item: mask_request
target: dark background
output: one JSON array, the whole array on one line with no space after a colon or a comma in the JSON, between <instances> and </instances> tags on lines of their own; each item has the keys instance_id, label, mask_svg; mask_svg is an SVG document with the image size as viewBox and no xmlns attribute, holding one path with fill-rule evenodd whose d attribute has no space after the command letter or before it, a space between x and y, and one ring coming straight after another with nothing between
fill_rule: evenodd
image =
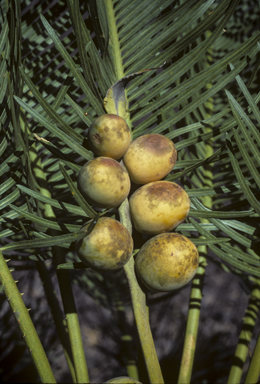
<instances>
[{"instance_id":1,"label":"dark background","mask_svg":"<svg viewBox=\"0 0 260 384\"><path fill-rule=\"evenodd\" d=\"M238 277L224 271L214 260L210 258L207 265L199 328L192 383L225 383L227 379L238 340L246 307L248 303L249 293L247 285ZM105 308L92 298L93 292L89 288L89 295L83 291L74 283L73 288L77 307L89 373L91 383L101 383L113 377L127 375L124 363L124 355L120 338L122 334L117 314L115 307ZM149 294L150 321L156 348L166 383L173 383L177 380L181 358L188 308L191 283L185 287L170 294ZM12 272L15 280L19 280L18 285L19 291L25 293L23 297L27 308L31 308L30 314L51 364L57 382L71 383L67 366L52 318L37 271L33 263L30 271L21 270ZM1 331L0 342L0 376L4 382L14 383L38 382L37 374L5 297L1 293L0 300L1 309L0 326ZM128 296L125 296L126 316L129 326L135 336L133 317ZM258 334L260 322L258 318L252 339L248 346L250 356L253 351ZM54 268L49 268L53 283L57 287ZM133 353L137 356L137 342L133 340ZM70 276L74 279L80 272L72 271ZM19 269L19 262L12 262ZM248 366L248 360L244 369L245 373Z\"/></svg>"}]
</instances>

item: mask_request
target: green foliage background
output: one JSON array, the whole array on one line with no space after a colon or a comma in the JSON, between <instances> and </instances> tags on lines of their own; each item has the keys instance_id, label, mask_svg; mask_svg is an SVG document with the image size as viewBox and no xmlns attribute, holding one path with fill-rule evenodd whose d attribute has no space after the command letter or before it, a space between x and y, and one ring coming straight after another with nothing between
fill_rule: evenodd
<instances>
[{"instance_id":1,"label":"green foliage background","mask_svg":"<svg viewBox=\"0 0 260 384\"><path fill-rule=\"evenodd\" d=\"M93 156L87 145L86 130L95 117L105 113L104 100L109 88L120 79L140 71L162 66L134 77L129 77L126 89L126 105L120 104L120 110L129 123L134 138L147 133L161 133L173 140L178 151L178 160L174 169L165 179L180 183L189 194L192 204L189 218L176 229L196 243L204 255L212 251L219 259L226 270L247 279L249 275L260 277L259 226L260 148L259 75L260 56L259 7L258 1L152 0L105 0L82 2L76 0L43 2L1 1L0 67L1 177L1 240L3 254L12 260L22 260L26 266L28 258L39 264L53 257L56 245L63 248L62 258L54 260L58 264L78 260L74 253L73 241L81 236L80 229L83 224L95 216L95 212L82 198L75 187L79 168ZM104 305L109 305L110 296L104 293L114 285L95 272L89 270L84 273L73 274L74 281L89 292ZM136 250L141 239L136 239ZM107 212L114 216L118 212Z\"/></svg>"}]
</instances>

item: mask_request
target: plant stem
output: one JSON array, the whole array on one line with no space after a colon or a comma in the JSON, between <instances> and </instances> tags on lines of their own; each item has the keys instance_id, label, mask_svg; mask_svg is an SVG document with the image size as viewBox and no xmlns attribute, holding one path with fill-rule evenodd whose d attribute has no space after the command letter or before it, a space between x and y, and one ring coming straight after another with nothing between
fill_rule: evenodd
<instances>
[{"instance_id":1,"label":"plant stem","mask_svg":"<svg viewBox=\"0 0 260 384\"><path fill-rule=\"evenodd\" d=\"M53 373L46 355L39 338L23 300L4 258L0 251L0 282L16 319L23 336L25 343L26 343L42 382L47 383L56 383Z\"/></svg>"},{"instance_id":2,"label":"plant stem","mask_svg":"<svg viewBox=\"0 0 260 384\"><path fill-rule=\"evenodd\" d=\"M245 315L241 332L239 338L238 344L236 349L232 366L230 372L227 384L240 383L243 370L243 364L245 363L248 353L248 349L250 341L252 336L253 330L259 309L260 299L260 283L259 279L251 279L256 283L251 293ZM253 384L253 381L249 382ZM259 362L258 360L258 365L260 365Z\"/></svg>"},{"instance_id":3,"label":"plant stem","mask_svg":"<svg viewBox=\"0 0 260 384\"><path fill-rule=\"evenodd\" d=\"M145 294L141 289L136 279L134 268L134 260L132 256L124 267L124 270L128 281L131 294L133 309L139 336L142 348L150 381L153 384L160 384L164 382L155 348L148 318L146 306L146 298Z\"/></svg>"},{"instance_id":4,"label":"plant stem","mask_svg":"<svg viewBox=\"0 0 260 384\"><path fill-rule=\"evenodd\" d=\"M201 303L202 297L202 292L203 282L205 274L205 269L207 264L206 259L200 252L199 265L200 265L195 276L193 280L190 298L189 309L187 324L182 357L179 375L178 382L180 384L186 384L190 383L192 371L195 352L198 330L200 314Z\"/></svg>"},{"instance_id":5,"label":"plant stem","mask_svg":"<svg viewBox=\"0 0 260 384\"><path fill-rule=\"evenodd\" d=\"M109 27L109 41L112 47L112 51L114 60L113 61L115 66L116 76L118 80L124 77L123 60L122 62L121 52L117 29L115 16L114 12L114 8L112 0L104 0Z\"/></svg>"},{"instance_id":6,"label":"plant stem","mask_svg":"<svg viewBox=\"0 0 260 384\"><path fill-rule=\"evenodd\" d=\"M199 262L199 268L193 280L190 299L188 317L182 358L178 381L178 384L186 384L190 383L194 359L199 323L203 284L205 275L205 270L207 263L206 255L207 255L207 246L200 246L198 249L200 255ZM203 177L204 187L212 188L213 184L213 174L211 169L209 166L203 169ZM202 149L204 152L205 157L210 157L213 153L212 140L209 140L206 144L202 143ZM205 104L205 108L207 108L207 112L205 114L205 118L212 116L214 108L213 98L209 98ZM202 199L202 203L208 208L212 209L212 205L213 205L211 196L204 196ZM207 64L206 62L206 67L212 63L212 56L213 52L211 47L206 54ZM204 36L208 38L211 36L211 31L207 31ZM208 219L201 219L201 223L208 223ZM208 89L212 87L211 83L205 85ZM211 130L211 128L205 128L206 132Z\"/></svg>"},{"instance_id":7,"label":"plant stem","mask_svg":"<svg viewBox=\"0 0 260 384\"><path fill-rule=\"evenodd\" d=\"M36 263L38 270L38 272L41 278L44 288L47 300L50 307L55 324L56 325L57 333L60 339L64 352L70 371L72 378L74 384L76 379L74 366L72 352L68 332L66 321L64 320L64 316L62 311L51 279L48 273L45 263L40 261Z\"/></svg>"},{"instance_id":8,"label":"plant stem","mask_svg":"<svg viewBox=\"0 0 260 384\"><path fill-rule=\"evenodd\" d=\"M78 317L71 285L69 272L65 270L59 270L57 273L64 309L66 317L70 343L72 352L77 382L82 383L89 383L89 378L80 329ZM30 156L36 178L36 179L41 186L40 189L41 194L51 198L51 194L48 189L46 177L42 167L41 161L35 148L31 148L30 152ZM62 248L54 247L53 252L55 263L56 265L65 263L66 261ZM52 207L49 204L45 204L45 216L50 219L55 219L55 214ZM71 365L69 361L69 366L71 369ZM72 369L71 373L74 373Z\"/></svg>"},{"instance_id":9,"label":"plant stem","mask_svg":"<svg viewBox=\"0 0 260 384\"><path fill-rule=\"evenodd\" d=\"M134 259L132 255L130 259L123 268L129 285L133 308L134 315L142 349L148 373L151 384L160 384L164 383L163 377L156 352L150 327L146 305L146 296L140 287L136 278L134 264ZM132 233L132 227L129 212L129 204L127 198L121 205L119 209L120 219L121 223Z\"/></svg>"},{"instance_id":10,"label":"plant stem","mask_svg":"<svg viewBox=\"0 0 260 384\"><path fill-rule=\"evenodd\" d=\"M109 43L112 49L111 50L113 57L113 65L115 68L116 79L119 80L125 77L122 56L122 51L120 45L117 28L115 15L114 10L114 6L112 0L104 0L106 10L106 14L109 28ZM132 129L132 125L128 108L127 95L127 90L125 89L116 94L115 96L112 91L114 102L118 97L120 93L120 102L117 101L118 105L115 112L114 111L114 103L112 103L113 107L112 110L110 103L105 106L108 113L116 113L120 115L127 123L131 131ZM110 106L108 110L108 105Z\"/></svg>"},{"instance_id":11,"label":"plant stem","mask_svg":"<svg viewBox=\"0 0 260 384\"><path fill-rule=\"evenodd\" d=\"M257 383L258 380L260 375L260 332L258 338L253 355L247 374L245 381L245 384L250 384Z\"/></svg>"},{"instance_id":12,"label":"plant stem","mask_svg":"<svg viewBox=\"0 0 260 384\"><path fill-rule=\"evenodd\" d=\"M86 361L81 334L79 322L76 308L72 289L70 280L70 276L69 271L65 270L58 270L57 273L61 294L62 299L69 333L69 337L72 351L76 375L78 383L89 383L89 379ZM55 261L57 264L61 264L65 262L65 257L61 254L62 250L59 249L54 251L56 254Z\"/></svg>"}]
</instances>

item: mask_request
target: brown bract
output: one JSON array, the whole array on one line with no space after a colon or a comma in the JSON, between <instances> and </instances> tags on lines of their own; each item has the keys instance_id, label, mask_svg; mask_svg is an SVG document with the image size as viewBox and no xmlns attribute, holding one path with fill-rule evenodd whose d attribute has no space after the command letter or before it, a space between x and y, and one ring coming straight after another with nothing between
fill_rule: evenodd
<instances>
[{"instance_id":1,"label":"brown bract","mask_svg":"<svg viewBox=\"0 0 260 384\"><path fill-rule=\"evenodd\" d=\"M92 204L100 207L111 208L119 206L128 195L130 190L130 181L129 176L125 168L114 159L106 157L98 157L86 163L82 168L78 176L78 186L80 191L87 200Z\"/></svg>"},{"instance_id":2,"label":"brown bract","mask_svg":"<svg viewBox=\"0 0 260 384\"><path fill-rule=\"evenodd\" d=\"M89 129L88 136L89 141L89 145L91 149L96 155L101 156L110 157L116 159L121 158L126 152L130 144L131 140L131 133L129 128L127 124L123 118L117 115L111 114L106 114L97 118L92 124Z\"/></svg>"},{"instance_id":3,"label":"brown bract","mask_svg":"<svg viewBox=\"0 0 260 384\"><path fill-rule=\"evenodd\" d=\"M199 263L199 254L195 245L185 236L175 233L165 233L156 236L146 242L140 250L136 258L135 263L136 271L141 280L147 288L153 291L164 292L171 291L180 288L188 283L194 276L197 270Z\"/></svg>"},{"instance_id":4,"label":"brown bract","mask_svg":"<svg viewBox=\"0 0 260 384\"><path fill-rule=\"evenodd\" d=\"M92 268L102 270L116 270L122 267L129 259L133 250L133 240L128 230L118 221L108 217L101 217L97 222L91 233L76 243L76 250L79 257L83 263ZM88 224L81 229L87 232L90 224Z\"/></svg>"},{"instance_id":5,"label":"brown bract","mask_svg":"<svg viewBox=\"0 0 260 384\"><path fill-rule=\"evenodd\" d=\"M132 181L137 184L145 184L151 182L160 180L166 176L171 171L175 164L177 159L177 152L173 142L165 136L158 134L148 134L139 137L133 141L131 143L123 159Z\"/></svg>"},{"instance_id":6,"label":"brown bract","mask_svg":"<svg viewBox=\"0 0 260 384\"><path fill-rule=\"evenodd\" d=\"M184 221L188 214L190 209L190 200L188 195L183 188L181 188L178 184L167 181L159 181L150 183L143 186L136 190L129 200L131 214L134 226L138 232L154 235L165 232L169 232L178 226L183 221Z\"/></svg>"}]
</instances>

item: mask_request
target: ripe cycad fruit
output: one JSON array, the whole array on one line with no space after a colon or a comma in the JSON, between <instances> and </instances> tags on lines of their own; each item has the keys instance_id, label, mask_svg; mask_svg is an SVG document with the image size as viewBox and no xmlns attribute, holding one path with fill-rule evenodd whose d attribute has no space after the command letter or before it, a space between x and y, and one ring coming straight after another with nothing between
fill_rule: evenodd
<instances>
[{"instance_id":1,"label":"ripe cycad fruit","mask_svg":"<svg viewBox=\"0 0 260 384\"><path fill-rule=\"evenodd\" d=\"M131 256L133 249L133 240L128 230L118 221L108 217L101 217L97 222L90 234L81 239L76 242L76 251L81 261L89 267L96 269L110 271L120 269L128 261ZM81 229L87 232L91 224L87 224Z\"/></svg>"},{"instance_id":2,"label":"ripe cycad fruit","mask_svg":"<svg viewBox=\"0 0 260 384\"><path fill-rule=\"evenodd\" d=\"M120 376L122 377L119 377L113 378L105 382L104 384L135 384L142 384L141 382L137 381L137 380L130 377Z\"/></svg>"},{"instance_id":3,"label":"ripe cycad fruit","mask_svg":"<svg viewBox=\"0 0 260 384\"><path fill-rule=\"evenodd\" d=\"M83 195L90 203L90 204L105 208L111 208L119 206L129 193L131 184L128 173L124 167L114 159L106 157L98 157L86 163L82 168L78 176L78 186L80 191Z\"/></svg>"},{"instance_id":4,"label":"ripe cycad fruit","mask_svg":"<svg viewBox=\"0 0 260 384\"><path fill-rule=\"evenodd\" d=\"M154 235L170 231L177 227L188 215L190 208L190 200L188 195L185 190L175 183L167 181L157 181L145 185L136 190L130 198L129 201L131 215L135 229L142 233Z\"/></svg>"},{"instance_id":5,"label":"ripe cycad fruit","mask_svg":"<svg viewBox=\"0 0 260 384\"><path fill-rule=\"evenodd\" d=\"M119 159L124 155L128 148L130 144L131 140L131 133L129 128L127 124L123 118L117 115L113 114L105 114L95 119L89 129L88 134L89 145L92 150L96 155L101 156L110 157L115 159Z\"/></svg>"},{"instance_id":6,"label":"ripe cycad fruit","mask_svg":"<svg viewBox=\"0 0 260 384\"><path fill-rule=\"evenodd\" d=\"M181 234L173 233L165 233L156 236L147 241L140 250L135 260L135 266L137 274L145 286L152 291L163 292L168 292L180 288L188 283L194 276L197 270L199 263L199 254L195 245L187 238Z\"/></svg>"},{"instance_id":7,"label":"ripe cycad fruit","mask_svg":"<svg viewBox=\"0 0 260 384\"><path fill-rule=\"evenodd\" d=\"M132 141L123 159L132 181L137 184L144 184L163 179L173 168L177 159L177 152L173 142L165 136L158 134L148 134L139 137Z\"/></svg>"}]
</instances>

